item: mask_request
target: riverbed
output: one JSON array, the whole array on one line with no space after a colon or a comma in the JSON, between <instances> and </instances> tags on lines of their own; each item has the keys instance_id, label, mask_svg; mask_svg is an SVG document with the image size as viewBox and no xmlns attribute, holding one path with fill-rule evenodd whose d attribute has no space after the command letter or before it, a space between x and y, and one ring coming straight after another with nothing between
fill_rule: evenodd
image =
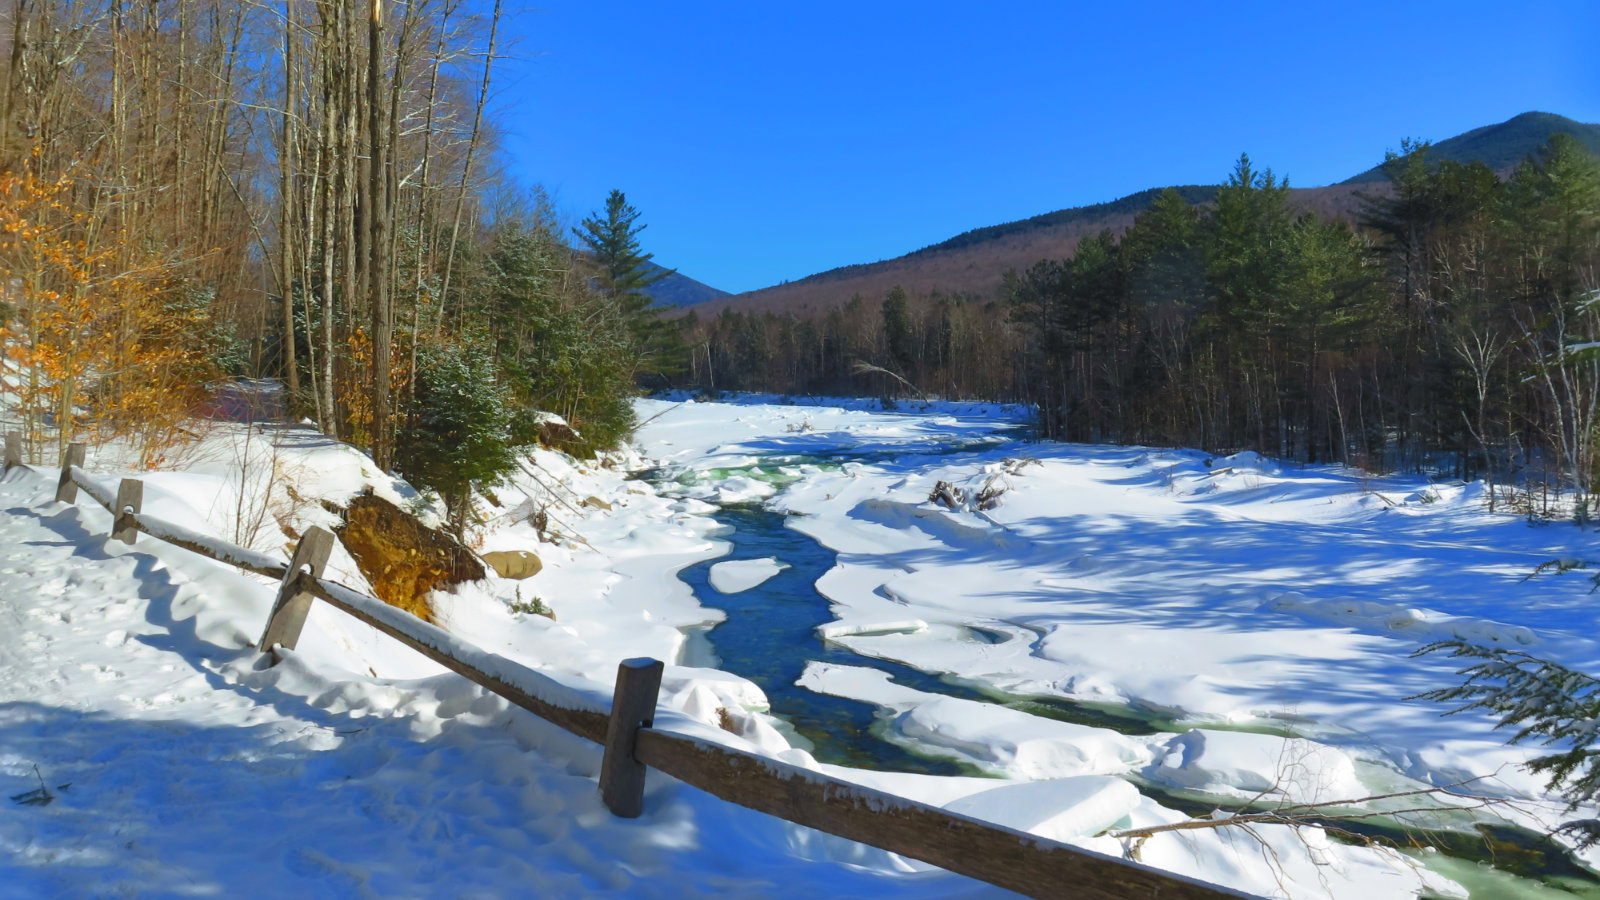
<instances>
[{"instance_id":1,"label":"riverbed","mask_svg":"<svg viewBox=\"0 0 1600 900\"><path fill-rule=\"evenodd\" d=\"M643 434L658 488L709 502L728 552L679 573L701 604L726 612L724 622L694 630L684 662L717 666L759 685L792 742L826 764L931 775L1068 778L1103 769L1131 780L1151 802L1186 810L1241 807L1249 797L1248 763L1173 757L1196 748L1186 734L1246 736L1207 745L1249 755L1262 739L1308 749L1351 778L1338 789L1445 785L1475 749L1488 770L1519 754L1482 722L1462 728L1406 701L1410 687L1441 675L1442 665L1402 662L1421 640L1453 629L1516 639L1561 618L1546 609L1535 627L1475 615L1497 603L1481 585L1444 612L1365 600L1386 569L1444 578L1452 561L1494 571L1553 550L1550 539L1473 509L1469 492L1395 480L1376 493L1339 469L1290 469L1252 455L1220 460L1195 452L1027 443L1013 418L951 409L867 413L823 408L662 404L662 419ZM1595 882L1581 863L1533 835L1529 821L1491 819L1499 850L1448 837L1477 827L1448 821L1433 841L1445 851L1414 856L1480 895L1536 895L1548 885L1591 895ZM1048 732L1008 743L1006 727L1034 728L1038 720L1114 735L1126 751L1121 770L1088 752L1068 762L1060 751L1091 732ZM726 594L712 585L713 566L766 558L785 566L754 587ZM927 498L942 481L972 498L999 483L1003 500L987 509L936 507ZM1339 696L1378 677L1392 680L1385 698ZM1494 789L1526 800L1540 795L1513 775ZM975 730L969 720L974 709L1003 709L1006 715ZM1353 661L1359 686L1346 675L1315 681L1319 666L1348 669ZM1446 731L1456 765L1445 766L1434 747ZM1051 750L1026 773L1018 761L1041 745ZM1292 574L1301 591L1261 589ZM1368 834L1387 841L1401 833L1382 822ZM1476 865L1493 851L1502 870Z\"/></svg>"}]
</instances>

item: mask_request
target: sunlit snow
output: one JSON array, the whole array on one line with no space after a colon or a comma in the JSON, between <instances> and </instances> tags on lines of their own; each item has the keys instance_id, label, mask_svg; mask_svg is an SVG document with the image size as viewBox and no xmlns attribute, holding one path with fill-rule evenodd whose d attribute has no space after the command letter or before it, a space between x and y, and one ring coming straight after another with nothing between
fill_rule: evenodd
<instances>
[{"instance_id":1,"label":"sunlit snow","mask_svg":"<svg viewBox=\"0 0 1600 900\"><path fill-rule=\"evenodd\" d=\"M1510 646L1586 671L1600 671L1589 580L1580 573L1531 575L1543 561L1592 557L1590 533L1562 523L1541 527L1484 509L1481 487L1183 450L1037 443L1012 430L1020 412L994 405L795 404L639 401L646 428L605 466L539 450L504 488L479 549L534 551L544 568L527 581L489 580L432 595L436 622L455 636L595 698L606 698L619 659L650 655L667 661L657 725L1114 855L1129 848L1103 831L1189 821L1173 796L1207 809L1245 801L1317 802L1454 784L1519 802L1493 814L1534 830L1569 816L1521 766L1541 748L1508 745L1491 720L1407 698L1458 681L1450 660L1411 654L1428 641L1455 637ZM300 647L271 669L253 648L277 585L142 537L134 547L106 541L112 518L85 496L74 507L52 502L55 472L15 470L0 485L0 731L0 792L9 798L47 785L50 805L10 807L0 821L0 883L23 895L269 893L667 897L991 897L1003 892L878 850L809 832L651 775L641 820L614 820L597 798L600 749L514 708L324 604L314 605ZM816 582L833 620L787 650L809 661L798 684L817 697L850 697L878 710L875 740L964 766L960 778L885 772L825 758L772 713L761 689L739 674L683 664L692 639L723 620L675 573L729 553L715 505L763 503L837 559ZM180 471L146 474L145 512L280 560L307 526L332 524L327 507L367 489L419 508L415 494L357 453L297 427L255 433L218 427ZM1473 868L1330 841L1320 830L1260 825L1159 834L1140 844L1143 862L1264 895L1361 898L1459 895ZM716 562L712 586L748 597L788 564L773 557ZM130 472L113 448L92 455L86 467L109 485ZM367 586L341 547L328 574L360 591ZM988 502L930 503L939 481ZM1441 813L1442 827L1469 828L1486 813ZM913 688L889 677L895 665L929 676ZM1075 703L1101 718L1068 722ZM527 612L536 597L555 617Z\"/></svg>"}]
</instances>

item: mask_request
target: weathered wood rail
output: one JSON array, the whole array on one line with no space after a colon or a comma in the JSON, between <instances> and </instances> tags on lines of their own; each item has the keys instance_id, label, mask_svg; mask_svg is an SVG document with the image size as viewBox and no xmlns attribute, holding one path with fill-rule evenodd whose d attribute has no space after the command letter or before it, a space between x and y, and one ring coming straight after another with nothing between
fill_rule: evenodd
<instances>
[{"instance_id":1,"label":"weathered wood rail","mask_svg":"<svg viewBox=\"0 0 1600 900\"><path fill-rule=\"evenodd\" d=\"M609 706L591 690L571 687L519 663L477 648L393 606L321 577L334 535L313 527L300 540L289 563L187 530L141 512L143 483L125 478L114 493L84 470L84 446L74 443L63 458L56 499L71 504L80 488L114 516L112 538L132 545L140 532L208 558L279 581L279 589L259 647L269 653L295 648L312 601L319 599L386 634L515 705L605 748L600 783L603 802L617 816L634 817L642 814L645 773L650 767L727 801L824 832L867 844L1035 898L1203 900L1247 897L1251 895L958 814L725 745L653 727L663 663L652 659L623 660ZM6 435L5 472L22 464L19 437Z\"/></svg>"}]
</instances>

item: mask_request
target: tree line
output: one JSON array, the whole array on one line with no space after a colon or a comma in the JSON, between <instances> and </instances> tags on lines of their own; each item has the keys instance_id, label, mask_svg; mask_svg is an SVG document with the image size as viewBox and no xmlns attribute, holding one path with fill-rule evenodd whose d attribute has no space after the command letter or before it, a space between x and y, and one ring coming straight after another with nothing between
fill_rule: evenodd
<instances>
[{"instance_id":1,"label":"tree line","mask_svg":"<svg viewBox=\"0 0 1600 900\"><path fill-rule=\"evenodd\" d=\"M627 394L653 357L638 350L643 318L633 269L644 264L627 204L599 220L612 257L577 251L541 194L520 189L499 168L489 91L503 52L501 0L292 0L248 5L205 0L15 0L0 17L0 386L34 453L47 444L114 437L136 441L147 465L161 462L215 378L250 375L282 379L293 415L309 417L327 434L363 446L384 470L397 469L462 504L462 453L487 466L474 477L505 469L504 449L531 441L538 410L561 414L578 431L580 450L609 446L632 426Z\"/></svg>"},{"instance_id":2,"label":"tree line","mask_svg":"<svg viewBox=\"0 0 1600 900\"><path fill-rule=\"evenodd\" d=\"M1033 403L1042 435L1056 438L1201 447L1221 453L1249 449L1286 458L1564 486L1586 496L1596 471L1596 404L1600 393L1600 164L1578 142L1559 134L1503 179L1484 165L1431 159L1429 144L1406 142L1382 164L1390 184L1366 194L1355 226L1295 210L1286 182L1242 156L1211 203L1195 206L1168 189L1120 236L1108 230L1082 240L1071 257L1006 273L1001 300L936 295L911 297L898 288L872 302L858 296L819 319L738 311L686 322L693 384L715 390L945 396Z\"/></svg>"}]
</instances>

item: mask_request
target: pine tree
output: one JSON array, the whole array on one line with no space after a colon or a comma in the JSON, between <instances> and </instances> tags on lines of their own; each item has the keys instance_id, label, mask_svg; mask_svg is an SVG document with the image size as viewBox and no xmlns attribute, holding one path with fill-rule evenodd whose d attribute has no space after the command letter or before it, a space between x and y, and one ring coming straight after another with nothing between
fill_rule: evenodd
<instances>
[{"instance_id":1,"label":"pine tree","mask_svg":"<svg viewBox=\"0 0 1600 900\"><path fill-rule=\"evenodd\" d=\"M597 213L583 220L580 227L572 231L592 254L601 272L601 286L614 295L625 300L631 310L649 307L650 299L642 293L645 289L670 275L675 271L652 266L653 253L642 253L638 236L648 225L636 224L641 213L627 202L625 195L621 190L613 189L607 198L604 219Z\"/></svg>"},{"instance_id":2,"label":"pine tree","mask_svg":"<svg viewBox=\"0 0 1600 900\"><path fill-rule=\"evenodd\" d=\"M888 294L881 308L885 339L890 360L902 377L914 377L910 371L914 358L914 337L909 312L907 296L902 287L896 285Z\"/></svg>"},{"instance_id":3,"label":"pine tree","mask_svg":"<svg viewBox=\"0 0 1600 900\"><path fill-rule=\"evenodd\" d=\"M516 466L516 447L510 432L511 413L509 392L497 377L492 354L481 342L467 341L431 342L420 349L416 392L398 436L396 467L416 486L436 492L444 501L451 530L460 538L471 513L473 491L498 483Z\"/></svg>"},{"instance_id":4,"label":"pine tree","mask_svg":"<svg viewBox=\"0 0 1600 900\"><path fill-rule=\"evenodd\" d=\"M649 310L653 300L644 290L676 272L650 264L654 254L643 252L637 236L648 226L636 223L641 213L628 203L622 191L613 189L607 199L604 219L597 213L585 219L573 232L590 252L600 271L599 286L619 301L635 340L641 372L664 376L687 369L687 356L684 342L676 324L664 321Z\"/></svg>"},{"instance_id":5,"label":"pine tree","mask_svg":"<svg viewBox=\"0 0 1600 900\"><path fill-rule=\"evenodd\" d=\"M1516 728L1511 744L1533 739L1553 750L1530 761L1526 766L1532 773L1548 776L1547 788L1568 800L1570 812L1600 796L1600 679L1505 647L1483 647L1460 641L1445 641L1422 647L1413 656L1442 652L1454 659L1480 660L1458 671L1467 678L1461 685L1422 693L1417 699L1460 704L1446 715L1481 710L1498 719L1498 728ZM1566 822L1555 831L1575 838L1578 851L1600 844L1600 819L1586 818Z\"/></svg>"}]
</instances>

